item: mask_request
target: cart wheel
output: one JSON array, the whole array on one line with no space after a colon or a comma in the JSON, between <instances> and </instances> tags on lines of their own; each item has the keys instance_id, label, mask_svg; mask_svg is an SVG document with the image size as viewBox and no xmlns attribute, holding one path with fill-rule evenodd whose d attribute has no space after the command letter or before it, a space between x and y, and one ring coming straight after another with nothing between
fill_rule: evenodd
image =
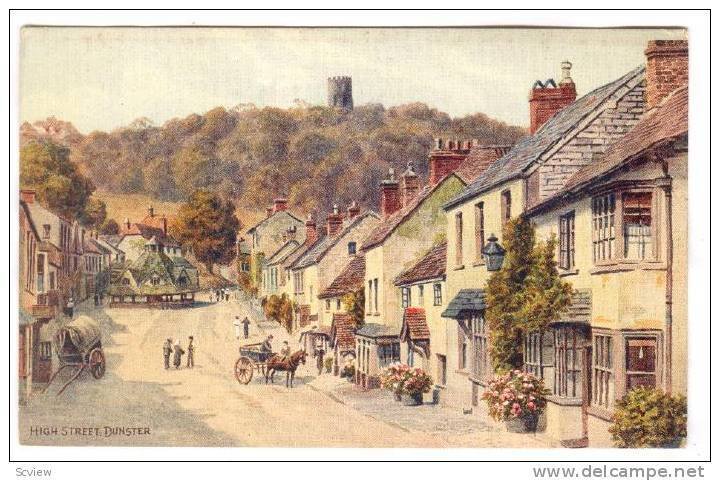
<instances>
[{"instance_id":1,"label":"cart wheel","mask_svg":"<svg viewBox=\"0 0 720 481\"><path fill-rule=\"evenodd\" d=\"M94 378L98 379L102 378L105 372L106 367L104 354L102 350L98 348L96 348L91 351L89 358L89 363L90 371Z\"/></svg>"},{"instance_id":2,"label":"cart wheel","mask_svg":"<svg viewBox=\"0 0 720 481\"><path fill-rule=\"evenodd\" d=\"M235 369L234 370L237 381L242 384L248 384L252 380L255 366L252 360L248 358L243 356L238 359L235 365Z\"/></svg>"}]
</instances>

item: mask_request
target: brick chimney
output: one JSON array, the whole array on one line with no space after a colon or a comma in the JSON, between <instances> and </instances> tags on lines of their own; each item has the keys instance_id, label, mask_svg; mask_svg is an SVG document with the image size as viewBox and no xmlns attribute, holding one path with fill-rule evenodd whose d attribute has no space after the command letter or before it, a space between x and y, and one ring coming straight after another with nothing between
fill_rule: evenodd
<instances>
[{"instance_id":1,"label":"brick chimney","mask_svg":"<svg viewBox=\"0 0 720 481\"><path fill-rule=\"evenodd\" d=\"M645 51L646 59L646 110L650 110L658 106L662 99L678 88L688 84L688 40L653 40L648 42L648 46Z\"/></svg>"},{"instance_id":2,"label":"brick chimney","mask_svg":"<svg viewBox=\"0 0 720 481\"><path fill-rule=\"evenodd\" d=\"M273 212L278 212L287 210L288 200L285 198L274 198Z\"/></svg>"},{"instance_id":3,"label":"brick chimney","mask_svg":"<svg viewBox=\"0 0 720 481\"><path fill-rule=\"evenodd\" d=\"M406 170L402 176L402 200L403 206L408 205L411 200L415 197L420 189L420 178L414 170L412 161L408 161Z\"/></svg>"},{"instance_id":4,"label":"brick chimney","mask_svg":"<svg viewBox=\"0 0 720 481\"><path fill-rule=\"evenodd\" d=\"M570 75L572 64L567 61L561 63L562 77L558 86L553 79L549 79L543 84L539 79L534 84L529 96L530 114L530 133L533 134L548 120L560 110L574 102L577 96L575 85Z\"/></svg>"},{"instance_id":5,"label":"brick chimney","mask_svg":"<svg viewBox=\"0 0 720 481\"><path fill-rule=\"evenodd\" d=\"M20 200L24 201L27 204L31 204L35 203L36 197L36 191L31 189L21 189L20 192Z\"/></svg>"},{"instance_id":6,"label":"brick chimney","mask_svg":"<svg viewBox=\"0 0 720 481\"><path fill-rule=\"evenodd\" d=\"M274 212L273 207L267 207L266 210L266 217L269 218Z\"/></svg>"},{"instance_id":7,"label":"brick chimney","mask_svg":"<svg viewBox=\"0 0 720 481\"><path fill-rule=\"evenodd\" d=\"M148 209L148 216L152 218L154 217L154 209L152 205L150 205Z\"/></svg>"},{"instance_id":8,"label":"brick chimney","mask_svg":"<svg viewBox=\"0 0 720 481\"><path fill-rule=\"evenodd\" d=\"M348 207L347 212L347 218L348 220L352 220L354 218L359 215L360 211L359 207L355 201L353 201L351 205Z\"/></svg>"},{"instance_id":9,"label":"brick chimney","mask_svg":"<svg viewBox=\"0 0 720 481\"><path fill-rule=\"evenodd\" d=\"M164 235L167 235L168 229L167 223L167 219L165 215L163 215L161 219L162 223L162 227Z\"/></svg>"},{"instance_id":10,"label":"brick chimney","mask_svg":"<svg viewBox=\"0 0 720 481\"><path fill-rule=\"evenodd\" d=\"M309 214L305 223L306 231L306 236L305 243L308 245L312 245L317 241L318 237L316 222L314 220L312 214Z\"/></svg>"},{"instance_id":11,"label":"brick chimney","mask_svg":"<svg viewBox=\"0 0 720 481\"><path fill-rule=\"evenodd\" d=\"M401 200L399 190L399 183L395 177L394 169L390 167L388 178L380 182L381 202L380 209L382 216L386 217L390 215L401 208Z\"/></svg>"},{"instance_id":12,"label":"brick chimney","mask_svg":"<svg viewBox=\"0 0 720 481\"><path fill-rule=\"evenodd\" d=\"M126 217L124 221L125 228L126 230L130 230L131 226L131 222L130 222L129 218Z\"/></svg>"},{"instance_id":13,"label":"brick chimney","mask_svg":"<svg viewBox=\"0 0 720 481\"><path fill-rule=\"evenodd\" d=\"M460 141L453 139L444 139L438 138L434 140L434 146L429 155L429 181L431 185L435 185L441 180L449 174L453 172L460 166L467 156L473 144L471 141Z\"/></svg>"},{"instance_id":14,"label":"brick chimney","mask_svg":"<svg viewBox=\"0 0 720 481\"><path fill-rule=\"evenodd\" d=\"M327 216L326 223L326 230L328 236L332 236L338 233L342 229L343 223L343 218L339 211L338 205L334 204L333 208L333 212Z\"/></svg>"}]
</instances>

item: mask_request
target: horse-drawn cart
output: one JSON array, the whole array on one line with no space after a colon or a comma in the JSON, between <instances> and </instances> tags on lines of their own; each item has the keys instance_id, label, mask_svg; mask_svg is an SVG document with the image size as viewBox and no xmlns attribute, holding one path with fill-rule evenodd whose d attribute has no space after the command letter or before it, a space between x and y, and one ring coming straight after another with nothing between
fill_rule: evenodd
<instances>
[{"instance_id":1,"label":"horse-drawn cart","mask_svg":"<svg viewBox=\"0 0 720 481\"><path fill-rule=\"evenodd\" d=\"M89 370L92 376L96 379L102 378L105 372L106 364L101 342L101 332L96 323L86 316L81 316L59 328L54 338L54 347L60 363L59 367L51 377L45 389L49 388L56 376L67 367L74 367L78 369L56 394L59 395L74 381L78 378L85 369Z\"/></svg>"},{"instance_id":2,"label":"horse-drawn cart","mask_svg":"<svg viewBox=\"0 0 720 481\"><path fill-rule=\"evenodd\" d=\"M239 349L240 356L236 361L234 370L237 381L242 384L249 384L251 381L256 370L265 376L266 370L267 360L275 354L261 349L261 343L243 345Z\"/></svg>"}]
</instances>

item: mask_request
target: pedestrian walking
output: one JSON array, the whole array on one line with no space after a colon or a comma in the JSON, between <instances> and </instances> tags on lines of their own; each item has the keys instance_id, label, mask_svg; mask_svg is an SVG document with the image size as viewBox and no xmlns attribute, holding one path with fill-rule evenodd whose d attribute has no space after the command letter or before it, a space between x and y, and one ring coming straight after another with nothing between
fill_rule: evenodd
<instances>
[{"instance_id":1,"label":"pedestrian walking","mask_svg":"<svg viewBox=\"0 0 720 481\"><path fill-rule=\"evenodd\" d=\"M229 292L226 292L225 295L225 301L228 302L229 302L230 298L230 296Z\"/></svg>"},{"instance_id":2,"label":"pedestrian walking","mask_svg":"<svg viewBox=\"0 0 720 481\"><path fill-rule=\"evenodd\" d=\"M179 369L182 363L182 357L185 353L180 344L180 342L179 337L174 347L174 355L173 364L176 369Z\"/></svg>"},{"instance_id":3,"label":"pedestrian walking","mask_svg":"<svg viewBox=\"0 0 720 481\"><path fill-rule=\"evenodd\" d=\"M75 304L73 299L74 298L70 297L66 305L65 313L68 317L72 318L74 313L74 308Z\"/></svg>"},{"instance_id":4,"label":"pedestrian walking","mask_svg":"<svg viewBox=\"0 0 720 481\"><path fill-rule=\"evenodd\" d=\"M96 294L94 294L94 304L95 306L99 306L99 296L96 292Z\"/></svg>"},{"instance_id":5,"label":"pedestrian walking","mask_svg":"<svg viewBox=\"0 0 720 481\"><path fill-rule=\"evenodd\" d=\"M186 367L189 368L193 368L194 366L194 353L195 347L193 342L194 340L193 336L189 336L189 340L187 350L187 358Z\"/></svg>"},{"instance_id":6,"label":"pedestrian walking","mask_svg":"<svg viewBox=\"0 0 720 481\"><path fill-rule=\"evenodd\" d=\"M323 370L324 364L324 356L325 352L324 345L322 337L318 336L317 339L314 351L317 361L318 375L321 375Z\"/></svg>"},{"instance_id":7,"label":"pedestrian walking","mask_svg":"<svg viewBox=\"0 0 720 481\"><path fill-rule=\"evenodd\" d=\"M236 339L240 340L239 339L240 337L240 333L241 321L239 320L239 316L235 316L235 318L233 322L234 331Z\"/></svg>"},{"instance_id":8,"label":"pedestrian walking","mask_svg":"<svg viewBox=\"0 0 720 481\"><path fill-rule=\"evenodd\" d=\"M244 339L248 339L249 335L249 326L250 322L247 316L242 320L243 328Z\"/></svg>"},{"instance_id":9,"label":"pedestrian walking","mask_svg":"<svg viewBox=\"0 0 720 481\"><path fill-rule=\"evenodd\" d=\"M163 346L164 367L166 370L169 369L170 365L170 357L172 353L173 349L172 341L169 337L165 342Z\"/></svg>"}]
</instances>

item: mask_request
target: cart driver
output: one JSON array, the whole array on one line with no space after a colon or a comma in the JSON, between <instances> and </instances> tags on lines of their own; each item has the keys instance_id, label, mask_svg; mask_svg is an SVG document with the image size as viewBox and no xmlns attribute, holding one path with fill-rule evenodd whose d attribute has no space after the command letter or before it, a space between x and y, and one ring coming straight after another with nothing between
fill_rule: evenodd
<instances>
[{"instance_id":1,"label":"cart driver","mask_svg":"<svg viewBox=\"0 0 720 481\"><path fill-rule=\"evenodd\" d=\"M265 352L271 353L272 351L272 344L273 336L271 333L262 344L261 346L261 350Z\"/></svg>"}]
</instances>

